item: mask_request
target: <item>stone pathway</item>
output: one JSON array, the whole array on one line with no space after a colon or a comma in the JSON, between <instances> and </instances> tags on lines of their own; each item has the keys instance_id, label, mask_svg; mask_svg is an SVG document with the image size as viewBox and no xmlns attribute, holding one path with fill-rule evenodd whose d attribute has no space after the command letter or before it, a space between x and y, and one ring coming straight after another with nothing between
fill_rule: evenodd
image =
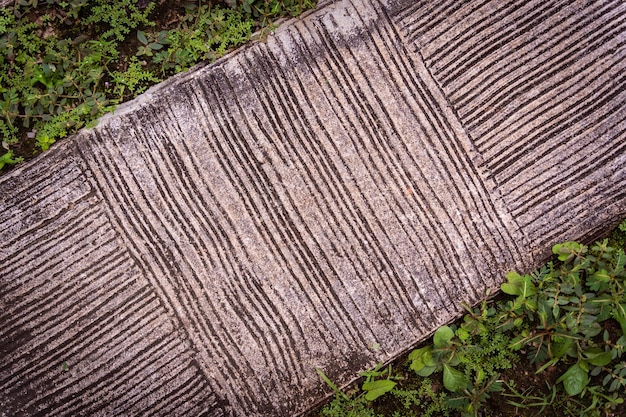
<instances>
[{"instance_id":1,"label":"stone pathway","mask_svg":"<svg viewBox=\"0 0 626 417\"><path fill-rule=\"evenodd\" d=\"M593 237L626 214L626 5L623 1L347 0L322 4L317 11L280 27L266 42L249 46L216 63L171 79L101 121L99 125L55 146L36 160L0 177L0 416L288 416L303 413L330 393L314 369L319 368L340 385L349 382L358 372L400 354L461 313L461 302L475 303L511 269L529 271L547 259L552 243Z\"/></svg>"}]
</instances>

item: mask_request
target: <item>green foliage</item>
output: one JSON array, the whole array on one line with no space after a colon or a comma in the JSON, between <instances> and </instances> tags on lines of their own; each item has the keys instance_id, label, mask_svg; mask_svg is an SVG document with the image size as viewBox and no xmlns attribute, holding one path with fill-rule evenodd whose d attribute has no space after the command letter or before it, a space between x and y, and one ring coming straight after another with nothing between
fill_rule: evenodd
<instances>
[{"instance_id":1,"label":"green foliage","mask_svg":"<svg viewBox=\"0 0 626 417\"><path fill-rule=\"evenodd\" d=\"M12 165L22 161L18 158L14 157L13 152L9 150L2 155L0 157L0 169L1 169L7 164Z\"/></svg>"},{"instance_id":2,"label":"green foliage","mask_svg":"<svg viewBox=\"0 0 626 417\"><path fill-rule=\"evenodd\" d=\"M556 382L562 382L568 395L573 396L580 394L589 383L588 370L585 365L585 361L581 363L577 363L571 366Z\"/></svg>"},{"instance_id":3,"label":"green foliage","mask_svg":"<svg viewBox=\"0 0 626 417\"><path fill-rule=\"evenodd\" d=\"M447 404L448 397L445 393L436 391L433 386L433 382L428 377L421 380L416 388L395 388L389 393L394 397L400 401L397 414L398 416L407 417L413 416L418 417L430 417L451 416L453 411Z\"/></svg>"},{"instance_id":4,"label":"green foliage","mask_svg":"<svg viewBox=\"0 0 626 417\"><path fill-rule=\"evenodd\" d=\"M536 408L541 416L548 407L571 416L591 416L610 415L615 407L623 403L626 386L626 361L622 359L626 346L626 303L624 299L626 272L626 256L623 249L610 246L607 239L589 246L574 242L567 242L553 246L553 253L560 259L558 264L550 263L531 274L508 273L501 289L509 297L490 305L485 299L478 307L465 306L467 313L458 325L442 326L436 330L430 343L412 351L408 357L408 367L423 384L431 377L438 377L444 390L425 395L423 390L407 389L401 377L392 375L389 368L380 384L364 384L356 395L339 397L327 409L329 417L348 414L334 414L328 410L342 404L341 410L357 409L377 415L365 405L387 393L385 401L392 397L402 400L394 415L402 416L421 415L433 405L441 415L448 413L477 417L486 402L495 392L518 409ZM555 385L548 384L548 395L534 396L530 391L518 392L514 381L504 382L500 376L518 362L522 351L527 352L529 361L536 364L539 374L559 364L564 371L554 379ZM370 376L380 378L384 375L377 367ZM385 383L392 380L400 380L399 384Z\"/></svg>"},{"instance_id":5,"label":"green foliage","mask_svg":"<svg viewBox=\"0 0 626 417\"><path fill-rule=\"evenodd\" d=\"M490 397L490 393L501 390L501 382L497 380L501 371L511 368L515 357L512 351L507 349L511 339L502 334L493 332L495 327L490 318L494 317L495 310L487 306L485 301L478 309L470 309L459 328L443 326L436 331L433 337L433 344L414 350L409 356L410 368L420 376L429 376L436 372L442 372L443 385L452 395L445 400L448 406L464 415L476 415L482 404Z\"/></svg>"},{"instance_id":6,"label":"green foliage","mask_svg":"<svg viewBox=\"0 0 626 417\"><path fill-rule=\"evenodd\" d=\"M253 30L269 25L272 19L299 12L315 4L309 0L288 0L277 2L247 2L249 11L243 3L229 2L233 7L209 6L205 0L190 1L185 15L175 17L176 28L156 28L151 14L158 2L150 2L146 8L140 8L135 0L20 0L12 7L0 9L0 134L7 149L23 149L35 138L36 151L45 151L56 141L75 132L82 127L95 124L96 119L125 100L131 99L168 75L185 70L203 60L211 61L249 39ZM10 154L2 166L22 159ZM263 8L271 6L271 13Z\"/></svg>"},{"instance_id":7,"label":"green foliage","mask_svg":"<svg viewBox=\"0 0 626 417\"><path fill-rule=\"evenodd\" d=\"M297 0L293 1L277 0L237 0L230 2L234 5L239 5L247 13L261 20L263 27L269 21L284 16L297 16L306 10L315 7L316 2L311 0Z\"/></svg>"},{"instance_id":8,"label":"green foliage","mask_svg":"<svg viewBox=\"0 0 626 417\"><path fill-rule=\"evenodd\" d=\"M626 249L626 220L623 220L613 231L609 236L609 243L611 247Z\"/></svg>"},{"instance_id":9,"label":"green foliage","mask_svg":"<svg viewBox=\"0 0 626 417\"><path fill-rule=\"evenodd\" d=\"M507 382L503 382L506 387L506 391L502 393L503 398L508 398L507 403L519 409L526 409L533 408L538 409L535 415L539 416L544 414L544 410L550 405L555 404L557 397L557 389L556 385L551 385L547 383L546 384L549 389L549 395L537 396L531 395L532 387L523 392L519 392L516 387L515 381L513 380Z\"/></svg>"},{"instance_id":10,"label":"green foliage","mask_svg":"<svg viewBox=\"0 0 626 417\"><path fill-rule=\"evenodd\" d=\"M96 25L100 28L104 28L104 31L99 31L101 40L116 40L120 42L124 41L130 32L140 26L152 26L155 24L148 19L150 13L154 8L157 2L150 2L146 9L140 10L136 4L136 0L118 0L114 1L106 0L91 0L89 6L89 14L82 22L88 26Z\"/></svg>"},{"instance_id":11,"label":"green foliage","mask_svg":"<svg viewBox=\"0 0 626 417\"><path fill-rule=\"evenodd\" d=\"M42 151L46 151L54 143L59 139L67 136L68 132L77 130L85 125L85 120L90 119L91 108L95 108L96 105L90 106L84 104L77 106L66 113L62 113L53 117L37 132L35 137L37 145Z\"/></svg>"},{"instance_id":12,"label":"green foliage","mask_svg":"<svg viewBox=\"0 0 626 417\"><path fill-rule=\"evenodd\" d=\"M333 400L321 410L320 415L331 417L387 417L391 415L401 417L448 417L454 415L453 409L447 405L448 398L445 393L437 392L430 379L425 378L415 387L398 388L395 384L386 394L384 398L396 404L396 411L392 414L382 411L375 410L372 406L372 401L368 400L363 392L352 396L346 395L337 390ZM387 383L388 379L382 379L381 382Z\"/></svg>"},{"instance_id":13,"label":"green foliage","mask_svg":"<svg viewBox=\"0 0 626 417\"><path fill-rule=\"evenodd\" d=\"M540 372L562 360L571 363L568 369L557 381L563 384L566 393L572 396L598 393L598 389L590 391L588 387L592 376L604 376L603 385L608 386L608 392L623 384L622 363L618 360L623 355L626 330L626 304L624 298L626 271L626 257L623 250L610 247L606 239L589 247L573 242L557 245L552 250L564 262L557 267L551 264L531 279L540 290L528 298L539 307L533 321L534 328L515 341L516 346L530 349L534 361L543 363ZM601 325L609 320L613 320L620 326L613 336ZM523 308L507 313L517 315L516 319L532 317ZM602 401L595 394L594 401Z\"/></svg>"},{"instance_id":14,"label":"green foliage","mask_svg":"<svg viewBox=\"0 0 626 417\"><path fill-rule=\"evenodd\" d=\"M164 30L161 31L156 34L149 34L150 40L144 31L139 30L137 33L137 39L143 44L139 48L136 55L139 56L145 55L146 56L153 56L153 52L160 50L164 47L162 46L169 44L168 35L168 31Z\"/></svg>"},{"instance_id":15,"label":"green foliage","mask_svg":"<svg viewBox=\"0 0 626 417\"><path fill-rule=\"evenodd\" d=\"M119 103L142 93L151 85L161 80L152 72L144 69L136 57L131 57L125 71L114 71L110 74L111 80L108 84L109 89L107 91L115 103Z\"/></svg>"},{"instance_id":16,"label":"green foliage","mask_svg":"<svg viewBox=\"0 0 626 417\"><path fill-rule=\"evenodd\" d=\"M161 45L168 45L165 49L154 54L153 63L159 65L162 74L184 71L202 60L212 61L224 55L227 50L236 47L249 40L256 22L239 11L206 5L200 5L199 7L191 6L187 8L188 14L180 23L177 28L161 33L154 40L154 35L143 36L140 40L146 46L138 52L152 57L152 50L159 50Z\"/></svg>"},{"instance_id":17,"label":"green foliage","mask_svg":"<svg viewBox=\"0 0 626 417\"><path fill-rule=\"evenodd\" d=\"M445 388L452 392L462 391L470 386L470 378L464 373L455 368L460 364L461 360L463 341L456 337L453 329L447 326L442 326L433 334L433 345L422 348L415 351L408 357L411 362L411 367L419 376L428 376L435 372L443 371L443 381Z\"/></svg>"},{"instance_id":18,"label":"green foliage","mask_svg":"<svg viewBox=\"0 0 626 417\"><path fill-rule=\"evenodd\" d=\"M366 379L362 386L362 390L364 391L366 401L373 401L390 391L396 386L396 382L392 381L393 378L391 364L386 371L380 371L380 363L372 370L363 373L360 375L366 377ZM386 378L380 378L387 374Z\"/></svg>"},{"instance_id":19,"label":"green foliage","mask_svg":"<svg viewBox=\"0 0 626 417\"><path fill-rule=\"evenodd\" d=\"M0 53L3 58L0 74L0 89L3 99L0 105L0 112L3 118L0 128L9 144L16 143L28 132L36 137L36 144L42 150L46 150L54 141L75 131L107 110L109 102L102 89L102 81L107 75L106 67L118 58L117 43L102 39L92 40L75 43L67 39L59 39L51 29L52 17L42 18L42 26L17 19L6 9L2 10L3 22L0 41ZM48 35L40 36L41 32Z\"/></svg>"}]
</instances>

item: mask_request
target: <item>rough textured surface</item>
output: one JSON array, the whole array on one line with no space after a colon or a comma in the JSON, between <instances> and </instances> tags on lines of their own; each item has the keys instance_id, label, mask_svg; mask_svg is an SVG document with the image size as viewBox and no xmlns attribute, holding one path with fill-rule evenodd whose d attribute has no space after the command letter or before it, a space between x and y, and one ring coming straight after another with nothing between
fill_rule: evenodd
<instances>
[{"instance_id":1,"label":"rough textured surface","mask_svg":"<svg viewBox=\"0 0 626 417\"><path fill-rule=\"evenodd\" d=\"M544 260L553 242L589 237L626 214L626 3L615 1L397 1L356 0L325 3L317 12L283 26L263 44L254 44L222 60L166 82L103 121L0 179L0 416L148 415L153 416L286 416L303 412L329 393L314 371L316 366L341 385L363 369L398 355L460 312L460 301L475 302L510 269L530 270Z\"/></svg>"}]
</instances>

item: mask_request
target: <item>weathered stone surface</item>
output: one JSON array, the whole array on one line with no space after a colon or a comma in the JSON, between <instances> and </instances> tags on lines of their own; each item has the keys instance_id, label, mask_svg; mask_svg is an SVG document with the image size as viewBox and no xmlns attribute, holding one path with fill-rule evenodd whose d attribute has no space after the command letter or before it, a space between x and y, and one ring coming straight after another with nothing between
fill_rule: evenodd
<instances>
[{"instance_id":1,"label":"weathered stone surface","mask_svg":"<svg viewBox=\"0 0 626 417\"><path fill-rule=\"evenodd\" d=\"M626 6L623 2L465 1L434 2L355 0L327 3L316 12L279 28L265 43L253 44L222 60L170 80L33 161L0 178L0 415L286 416L304 412L329 392L315 372L315 366L342 385L359 371L398 355L461 312L460 302L475 302L510 269L529 270L544 261L553 242L589 237L626 214L626 70Z\"/></svg>"}]
</instances>

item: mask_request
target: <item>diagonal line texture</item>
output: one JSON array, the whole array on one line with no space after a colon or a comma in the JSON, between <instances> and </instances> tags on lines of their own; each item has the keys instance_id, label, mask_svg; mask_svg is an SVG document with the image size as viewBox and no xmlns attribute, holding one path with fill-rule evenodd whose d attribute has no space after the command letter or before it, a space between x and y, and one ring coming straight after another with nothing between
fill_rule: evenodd
<instances>
[{"instance_id":1,"label":"diagonal line texture","mask_svg":"<svg viewBox=\"0 0 626 417\"><path fill-rule=\"evenodd\" d=\"M283 416L303 414L330 394L314 370L318 368L340 385L350 382L362 370L396 357L460 314L464 303L477 303L511 269L529 271L546 260L551 245L567 239L590 239L626 214L626 48L626 8L621 1L468 1L344 0L322 2L316 11L282 26L263 43L253 43L214 63L170 79L35 160L0 178L0 415L19 416Z\"/></svg>"}]
</instances>

